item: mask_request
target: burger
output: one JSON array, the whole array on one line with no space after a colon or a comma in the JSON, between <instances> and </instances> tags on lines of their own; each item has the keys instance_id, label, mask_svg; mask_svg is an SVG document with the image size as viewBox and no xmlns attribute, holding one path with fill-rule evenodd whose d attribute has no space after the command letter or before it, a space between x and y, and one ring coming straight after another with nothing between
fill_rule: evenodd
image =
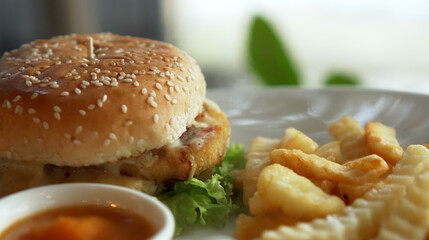
<instances>
[{"instance_id":1,"label":"burger","mask_svg":"<svg viewBox=\"0 0 429 240\"><path fill-rule=\"evenodd\" d=\"M119 185L139 190L151 194L157 194L171 183L188 179L208 171L222 160L229 144L230 129L228 120L216 104L206 98L206 83L199 66L188 54L169 44L147 39L105 33L85 35L69 35L31 42L3 55L0 61L0 197L20 190L42 185L71 182L93 182Z\"/></svg>"}]
</instances>

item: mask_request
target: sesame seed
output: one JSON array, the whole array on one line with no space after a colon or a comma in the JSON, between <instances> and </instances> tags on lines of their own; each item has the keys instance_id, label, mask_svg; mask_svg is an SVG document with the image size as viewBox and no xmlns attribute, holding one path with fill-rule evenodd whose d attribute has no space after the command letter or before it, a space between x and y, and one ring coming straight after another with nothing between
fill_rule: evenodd
<instances>
[{"instance_id":1,"label":"sesame seed","mask_svg":"<svg viewBox=\"0 0 429 240\"><path fill-rule=\"evenodd\" d=\"M176 99L172 99L171 103L172 101L172 104L176 104L178 101Z\"/></svg>"},{"instance_id":2,"label":"sesame seed","mask_svg":"<svg viewBox=\"0 0 429 240\"><path fill-rule=\"evenodd\" d=\"M127 127L133 124L134 123L130 120L126 122L125 121L125 126L127 126Z\"/></svg>"},{"instance_id":3,"label":"sesame seed","mask_svg":"<svg viewBox=\"0 0 429 240\"><path fill-rule=\"evenodd\" d=\"M129 78L125 78L124 80L123 78L123 81L129 83L133 82L133 79Z\"/></svg>"},{"instance_id":4,"label":"sesame seed","mask_svg":"<svg viewBox=\"0 0 429 240\"><path fill-rule=\"evenodd\" d=\"M106 147L111 143L111 140L109 139L107 139L105 140L103 145Z\"/></svg>"},{"instance_id":5,"label":"sesame seed","mask_svg":"<svg viewBox=\"0 0 429 240\"><path fill-rule=\"evenodd\" d=\"M72 141L74 142L73 143L76 145L81 145L82 143L82 142L76 139Z\"/></svg>"},{"instance_id":6,"label":"sesame seed","mask_svg":"<svg viewBox=\"0 0 429 240\"><path fill-rule=\"evenodd\" d=\"M175 85L170 81L167 81L167 85L171 87L171 86Z\"/></svg>"},{"instance_id":7,"label":"sesame seed","mask_svg":"<svg viewBox=\"0 0 429 240\"><path fill-rule=\"evenodd\" d=\"M186 80L184 78L179 75L175 76L181 81L183 82Z\"/></svg>"},{"instance_id":8,"label":"sesame seed","mask_svg":"<svg viewBox=\"0 0 429 240\"><path fill-rule=\"evenodd\" d=\"M126 105L123 105L122 104L121 109L123 113L127 113L127 106Z\"/></svg>"},{"instance_id":9,"label":"sesame seed","mask_svg":"<svg viewBox=\"0 0 429 240\"><path fill-rule=\"evenodd\" d=\"M82 82L83 85L89 86L90 84L88 81L84 80Z\"/></svg>"},{"instance_id":10,"label":"sesame seed","mask_svg":"<svg viewBox=\"0 0 429 240\"><path fill-rule=\"evenodd\" d=\"M113 133L110 133L109 136L112 140L117 140L117 136Z\"/></svg>"},{"instance_id":11,"label":"sesame seed","mask_svg":"<svg viewBox=\"0 0 429 240\"><path fill-rule=\"evenodd\" d=\"M34 114L36 112L35 109L31 108L30 108L26 111L30 114Z\"/></svg>"},{"instance_id":12,"label":"sesame seed","mask_svg":"<svg viewBox=\"0 0 429 240\"><path fill-rule=\"evenodd\" d=\"M7 107L9 109L13 108L12 107L11 103L6 99L3 103L3 107Z\"/></svg>"},{"instance_id":13,"label":"sesame seed","mask_svg":"<svg viewBox=\"0 0 429 240\"><path fill-rule=\"evenodd\" d=\"M71 140L71 136L72 137L69 133L65 133L64 135L66 139Z\"/></svg>"},{"instance_id":14,"label":"sesame seed","mask_svg":"<svg viewBox=\"0 0 429 240\"><path fill-rule=\"evenodd\" d=\"M137 87L139 86L139 82L138 81L134 81L133 84L136 88Z\"/></svg>"},{"instance_id":15,"label":"sesame seed","mask_svg":"<svg viewBox=\"0 0 429 240\"><path fill-rule=\"evenodd\" d=\"M177 84L174 88L176 92L179 92L180 90L179 86Z\"/></svg>"},{"instance_id":16,"label":"sesame seed","mask_svg":"<svg viewBox=\"0 0 429 240\"><path fill-rule=\"evenodd\" d=\"M79 88L75 88L74 90L76 94L81 94L81 90Z\"/></svg>"},{"instance_id":17,"label":"sesame seed","mask_svg":"<svg viewBox=\"0 0 429 240\"><path fill-rule=\"evenodd\" d=\"M102 99L97 99L97 103L98 107L102 108L101 107L103 106L103 102Z\"/></svg>"},{"instance_id":18,"label":"sesame seed","mask_svg":"<svg viewBox=\"0 0 429 240\"><path fill-rule=\"evenodd\" d=\"M62 91L60 95L63 96L69 96L70 95L69 92L65 91L63 93Z\"/></svg>"},{"instance_id":19,"label":"sesame seed","mask_svg":"<svg viewBox=\"0 0 429 240\"><path fill-rule=\"evenodd\" d=\"M54 112L53 116L54 114L54 118L58 119L56 120L61 120L61 116L59 112Z\"/></svg>"},{"instance_id":20,"label":"sesame seed","mask_svg":"<svg viewBox=\"0 0 429 240\"><path fill-rule=\"evenodd\" d=\"M86 111L81 109L77 111L83 116L87 115L86 114Z\"/></svg>"},{"instance_id":21,"label":"sesame seed","mask_svg":"<svg viewBox=\"0 0 429 240\"><path fill-rule=\"evenodd\" d=\"M153 117L154 122L157 123L159 120L159 115L157 114L156 113Z\"/></svg>"},{"instance_id":22,"label":"sesame seed","mask_svg":"<svg viewBox=\"0 0 429 240\"><path fill-rule=\"evenodd\" d=\"M147 89L146 88L142 88L141 92L142 94L146 94L147 93Z\"/></svg>"},{"instance_id":23,"label":"sesame seed","mask_svg":"<svg viewBox=\"0 0 429 240\"><path fill-rule=\"evenodd\" d=\"M54 111L57 112L61 112L62 110L59 106L55 105L53 108Z\"/></svg>"},{"instance_id":24,"label":"sesame seed","mask_svg":"<svg viewBox=\"0 0 429 240\"><path fill-rule=\"evenodd\" d=\"M34 123L39 124L40 123L40 119L36 117L34 117L33 120Z\"/></svg>"},{"instance_id":25,"label":"sesame seed","mask_svg":"<svg viewBox=\"0 0 429 240\"><path fill-rule=\"evenodd\" d=\"M165 100L171 101L171 99L170 95L166 94L163 96L167 99Z\"/></svg>"},{"instance_id":26,"label":"sesame seed","mask_svg":"<svg viewBox=\"0 0 429 240\"><path fill-rule=\"evenodd\" d=\"M31 87L32 86L32 82L30 80L26 80L25 83L28 87Z\"/></svg>"},{"instance_id":27,"label":"sesame seed","mask_svg":"<svg viewBox=\"0 0 429 240\"><path fill-rule=\"evenodd\" d=\"M89 104L87 108L90 110L93 110L96 106L93 104L90 104L90 106Z\"/></svg>"},{"instance_id":28,"label":"sesame seed","mask_svg":"<svg viewBox=\"0 0 429 240\"><path fill-rule=\"evenodd\" d=\"M15 108L14 113L17 114L21 115L22 114L23 108L19 105L18 104Z\"/></svg>"},{"instance_id":29,"label":"sesame seed","mask_svg":"<svg viewBox=\"0 0 429 240\"><path fill-rule=\"evenodd\" d=\"M158 90L162 90L162 87L160 83L156 83L155 86Z\"/></svg>"},{"instance_id":30,"label":"sesame seed","mask_svg":"<svg viewBox=\"0 0 429 240\"><path fill-rule=\"evenodd\" d=\"M93 59L94 57L94 53L93 38L91 37L87 37L87 47L86 45L87 49L87 54L88 58Z\"/></svg>"},{"instance_id":31,"label":"sesame seed","mask_svg":"<svg viewBox=\"0 0 429 240\"><path fill-rule=\"evenodd\" d=\"M75 132L76 136L77 135L82 132L83 128L80 124L76 129Z\"/></svg>"},{"instance_id":32,"label":"sesame seed","mask_svg":"<svg viewBox=\"0 0 429 240\"><path fill-rule=\"evenodd\" d=\"M171 94L173 94L174 93L174 89L171 85L169 88L170 95Z\"/></svg>"},{"instance_id":33,"label":"sesame seed","mask_svg":"<svg viewBox=\"0 0 429 240\"><path fill-rule=\"evenodd\" d=\"M108 97L106 96L108 95L104 94L102 100L102 102L106 102Z\"/></svg>"},{"instance_id":34,"label":"sesame seed","mask_svg":"<svg viewBox=\"0 0 429 240\"><path fill-rule=\"evenodd\" d=\"M37 93L33 93L31 97L31 100L33 100L38 97L39 94Z\"/></svg>"},{"instance_id":35,"label":"sesame seed","mask_svg":"<svg viewBox=\"0 0 429 240\"><path fill-rule=\"evenodd\" d=\"M43 127L48 130L49 129L49 125L45 120L43 123Z\"/></svg>"},{"instance_id":36,"label":"sesame seed","mask_svg":"<svg viewBox=\"0 0 429 240\"><path fill-rule=\"evenodd\" d=\"M16 102L20 100L21 98L20 94L19 96L18 94L13 100L13 102Z\"/></svg>"}]
</instances>

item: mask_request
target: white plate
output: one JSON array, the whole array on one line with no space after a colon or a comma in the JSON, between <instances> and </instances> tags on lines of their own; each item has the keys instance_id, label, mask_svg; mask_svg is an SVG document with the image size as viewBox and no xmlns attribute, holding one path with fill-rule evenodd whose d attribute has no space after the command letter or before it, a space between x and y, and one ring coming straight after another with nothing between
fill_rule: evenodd
<instances>
[{"instance_id":1,"label":"white plate","mask_svg":"<svg viewBox=\"0 0 429 240\"><path fill-rule=\"evenodd\" d=\"M308 135L321 145L332 140L326 128L329 124L342 117L350 115L362 124L371 121L379 121L396 129L399 142L405 148L408 144L421 143L429 143L429 96L425 95L355 88L330 88L314 90L291 88L270 88L266 89L246 89L214 90L208 91L208 97L216 102L228 116L232 128L231 143L243 143L247 146L254 137L260 136L276 138L281 138L284 134L284 130L288 127L294 127ZM192 239L219 240L233 239L234 220L222 230L209 228L195 229L186 232L177 239L194 240Z\"/></svg>"}]
</instances>

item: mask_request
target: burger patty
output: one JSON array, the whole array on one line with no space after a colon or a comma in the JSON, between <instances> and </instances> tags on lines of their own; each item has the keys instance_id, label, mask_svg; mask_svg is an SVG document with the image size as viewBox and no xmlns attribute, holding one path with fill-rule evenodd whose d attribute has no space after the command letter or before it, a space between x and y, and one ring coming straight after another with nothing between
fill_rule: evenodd
<instances>
[{"instance_id":1,"label":"burger patty","mask_svg":"<svg viewBox=\"0 0 429 240\"><path fill-rule=\"evenodd\" d=\"M203 111L196 117L195 121L179 139L161 148L146 151L137 156L120 159L116 162L86 167L61 167L50 164L36 164L25 162L19 162L6 159L0 159L0 197L27 188L48 184L72 182L92 182L105 183L123 186L139 190L151 194L155 194L162 190L164 183L188 179L217 165L223 158L229 144L230 128L227 118L213 102L206 101L203 106Z\"/></svg>"}]
</instances>

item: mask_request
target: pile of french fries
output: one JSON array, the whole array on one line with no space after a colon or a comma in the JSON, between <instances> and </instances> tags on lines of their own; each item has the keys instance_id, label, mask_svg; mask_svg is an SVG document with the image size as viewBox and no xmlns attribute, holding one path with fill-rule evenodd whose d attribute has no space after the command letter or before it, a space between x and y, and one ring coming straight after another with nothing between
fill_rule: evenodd
<instances>
[{"instance_id":1,"label":"pile of french fries","mask_svg":"<svg viewBox=\"0 0 429 240\"><path fill-rule=\"evenodd\" d=\"M429 151L426 145L411 145L404 151L397 140L395 129L378 122L367 122L364 128L352 117L347 116L331 124L328 129L334 141L320 147L316 142L302 132L293 128L286 129L283 139L255 138L250 145L245 169L241 174L244 204L249 207L250 214L240 214L236 221L235 237L240 240L249 239L373 239L425 239L429 228Z\"/></svg>"}]
</instances>

